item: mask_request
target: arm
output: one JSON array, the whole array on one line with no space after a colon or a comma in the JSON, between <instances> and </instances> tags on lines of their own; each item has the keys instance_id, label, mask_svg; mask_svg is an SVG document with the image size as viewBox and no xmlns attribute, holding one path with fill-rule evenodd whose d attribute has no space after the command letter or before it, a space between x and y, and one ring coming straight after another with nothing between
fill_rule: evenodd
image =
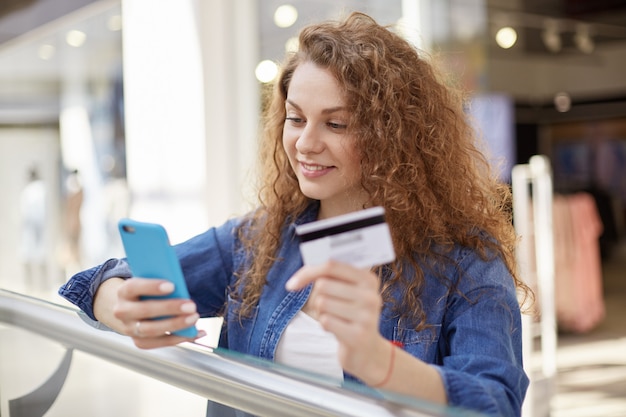
<instances>
[{"instance_id":1,"label":"arm","mask_svg":"<svg viewBox=\"0 0 626 417\"><path fill-rule=\"evenodd\" d=\"M450 294L446 316L443 324L439 351L443 362L440 371L451 403L479 410L490 415L504 415L519 416L529 380L523 369L521 315L515 287L505 265L497 259L490 261L483 261L474 256L466 256L460 264L466 275L460 284L458 293Z\"/></svg>"},{"instance_id":2,"label":"arm","mask_svg":"<svg viewBox=\"0 0 626 417\"><path fill-rule=\"evenodd\" d=\"M319 266L305 266L296 273L287 284L287 290L299 290L311 282L315 283L310 299L305 308L307 313L318 319L324 328L336 336L340 344L339 351L340 361L344 370L371 386L422 399L441 404L447 404L446 394L441 376L435 367L394 346L379 333L379 320L382 302L378 277L370 271L353 267L346 264L331 261Z\"/></svg>"},{"instance_id":3,"label":"arm","mask_svg":"<svg viewBox=\"0 0 626 417\"><path fill-rule=\"evenodd\" d=\"M326 329L334 333L340 343L340 360L345 370L371 386L442 404L447 404L477 410L494 415L519 415L524 394L528 381L522 369L521 354L521 326L519 309L512 281L503 264L498 261L484 262L473 256L464 259L465 265L461 264L467 275L458 289L464 296L453 292L446 305L439 342L439 359L427 358L428 363L404 350L396 347L393 354L391 344L380 335L378 325L382 302L378 293L380 287L376 276L370 272L331 262L318 267L304 267L293 276L286 288L296 291L309 283L315 283L308 307Z\"/></svg>"},{"instance_id":4,"label":"arm","mask_svg":"<svg viewBox=\"0 0 626 417\"><path fill-rule=\"evenodd\" d=\"M423 361L385 339L381 336L374 349L367 353L368 360L366 365L352 373L367 384L375 388L379 388L403 395L418 398L438 404L445 405L449 404L443 380L436 367Z\"/></svg>"},{"instance_id":5,"label":"arm","mask_svg":"<svg viewBox=\"0 0 626 417\"><path fill-rule=\"evenodd\" d=\"M149 279L131 278L130 270L124 260L112 259L99 266L83 271L75 275L59 289L59 294L81 309L83 317L91 325L101 328L106 326L120 333L135 337L137 322L141 321L141 346L146 348L178 343L184 339L171 336L165 338L165 332L187 327L201 315L207 317L217 314L223 306L226 288L232 275L232 253L235 242L233 231L234 221L230 221L220 228L213 228L204 233L175 246L193 302L186 300L138 300L141 295L162 295L171 291L166 281ZM146 319L174 315L173 319L160 320L152 322ZM147 337L154 339L146 342Z\"/></svg>"},{"instance_id":6,"label":"arm","mask_svg":"<svg viewBox=\"0 0 626 417\"><path fill-rule=\"evenodd\" d=\"M111 329L121 333L123 332L123 323L113 315L113 310L109 307L117 304L117 297L118 291L125 281L124 279L114 277L102 283L99 287L94 297L93 306L94 315L97 320Z\"/></svg>"},{"instance_id":7,"label":"arm","mask_svg":"<svg viewBox=\"0 0 626 417\"><path fill-rule=\"evenodd\" d=\"M135 278L126 280L119 278L111 278L102 283L95 294L93 305L96 319L117 332L132 337L136 346L145 349L174 345L190 339L184 338L170 334L171 331L185 328L196 323L199 317L196 311L196 305L193 301L184 299L150 300L140 300L140 296L168 294L174 290L174 286L170 282L162 280ZM202 337L207 334L200 330L196 338Z\"/></svg>"}]
</instances>

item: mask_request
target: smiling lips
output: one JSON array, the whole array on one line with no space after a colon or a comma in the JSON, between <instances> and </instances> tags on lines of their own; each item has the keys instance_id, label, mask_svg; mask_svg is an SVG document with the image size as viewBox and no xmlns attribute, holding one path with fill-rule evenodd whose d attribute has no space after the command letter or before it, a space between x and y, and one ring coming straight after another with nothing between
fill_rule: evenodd
<instances>
[{"instance_id":1,"label":"smiling lips","mask_svg":"<svg viewBox=\"0 0 626 417\"><path fill-rule=\"evenodd\" d=\"M325 175L328 172L334 168L333 166L326 166L314 164L308 164L301 162L300 165L302 174L306 177L313 178Z\"/></svg>"}]
</instances>

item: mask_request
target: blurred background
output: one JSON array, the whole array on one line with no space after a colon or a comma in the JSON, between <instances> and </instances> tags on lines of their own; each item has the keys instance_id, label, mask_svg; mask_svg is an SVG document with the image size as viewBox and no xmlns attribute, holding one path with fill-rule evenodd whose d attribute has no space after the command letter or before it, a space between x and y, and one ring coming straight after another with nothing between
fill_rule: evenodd
<instances>
[{"instance_id":1,"label":"blurred background","mask_svg":"<svg viewBox=\"0 0 626 417\"><path fill-rule=\"evenodd\" d=\"M253 199L251 178L262 95L285 52L297 47L295 36L306 23L342 16L353 10L366 12L383 24L397 24L402 34L444 66L469 93L468 112L485 138L503 181L510 183L512 168L539 154L549 157L554 184L557 283L561 282L559 349L602 340L622 340L615 358L589 367L612 366L611 392L590 396L590 403L610 403L613 408L576 414L571 401L593 391L596 374L565 379L580 356L559 368L561 401L552 405L553 415L626 416L626 402L611 402L626 397L626 359L624 354L626 301L626 251L624 245L626 211L626 0L243 0L1 0L0 11L0 287L60 302L55 290L75 272L123 254L117 231L117 220L123 216L164 224L175 244L247 210ZM566 292L573 272L571 258L585 263L580 292ZM556 221L573 215L575 205L586 207L565 227ZM599 297L578 302L590 282ZM589 247L571 247L572 235L583 235Z\"/></svg>"}]
</instances>

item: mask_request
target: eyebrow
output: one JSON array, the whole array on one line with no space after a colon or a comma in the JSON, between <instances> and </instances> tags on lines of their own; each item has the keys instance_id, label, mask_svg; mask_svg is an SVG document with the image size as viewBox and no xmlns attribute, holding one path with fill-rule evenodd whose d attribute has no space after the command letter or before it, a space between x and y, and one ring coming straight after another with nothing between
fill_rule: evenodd
<instances>
[{"instance_id":1,"label":"eyebrow","mask_svg":"<svg viewBox=\"0 0 626 417\"><path fill-rule=\"evenodd\" d=\"M322 114L329 114L334 113L340 111L345 111L348 109L344 106L338 106L329 108L322 110ZM302 110L301 107L294 102L286 98L286 102L297 109L298 110Z\"/></svg>"}]
</instances>

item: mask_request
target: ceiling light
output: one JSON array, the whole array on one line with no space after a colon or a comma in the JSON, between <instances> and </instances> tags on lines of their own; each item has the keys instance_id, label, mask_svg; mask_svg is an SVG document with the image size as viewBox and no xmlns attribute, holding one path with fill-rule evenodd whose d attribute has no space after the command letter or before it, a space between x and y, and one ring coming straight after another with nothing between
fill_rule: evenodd
<instances>
[{"instance_id":1,"label":"ceiling light","mask_svg":"<svg viewBox=\"0 0 626 417\"><path fill-rule=\"evenodd\" d=\"M112 17L111 15L107 21L107 28L111 31L120 31L122 28L122 17L119 15L113 15Z\"/></svg>"},{"instance_id":2,"label":"ceiling light","mask_svg":"<svg viewBox=\"0 0 626 417\"><path fill-rule=\"evenodd\" d=\"M286 41L285 46L285 51L289 53L296 52L298 51L299 47L299 41L298 37L291 37Z\"/></svg>"},{"instance_id":3,"label":"ceiling light","mask_svg":"<svg viewBox=\"0 0 626 417\"><path fill-rule=\"evenodd\" d=\"M275 62L269 60L265 60L260 62L257 66L255 70L255 75L258 81L264 83L268 83L274 80L278 73L278 67Z\"/></svg>"},{"instance_id":4,"label":"ceiling light","mask_svg":"<svg viewBox=\"0 0 626 417\"><path fill-rule=\"evenodd\" d=\"M571 108L571 98L569 94L565 92L560 92L555 95L554 100L554 104L557 111L563 113L569 111Z\"/></svg>"},{"instance_id":5,"label":"ceiling light","mask_svg":"<svg viewBox=\"0 0 626 417\"><path fill-rule=\"evenodd\" d=\"M52 45L48 44L44 44L39 47L38 51L38 55L40 59L45 60L50 60L54 55L56 51L56 48Z\"/></svg>"},{"instance_id":6,"label":"ceiling light","mask_svg":"<svg viewBox=\"0 0 626 417\"><path fill-rule=\"evenodd\" d=\"M559 52L562 48L562 44L561 37L559 31L559 26L557 21L552 19L548 19L544 21L544 29L541 36L544 44L547 49L551 52L555 53Z\"/></svg>"},{"instance_id":7,"label":"ceiling light","mask_svg":"<svg viewBox=\"0 0 626 417\"><path fill-rule=\"evenodd\" d=\"M499 46L504 49L508 49L512 47L516 43L517 39L517 32L511 27L507 26L502 28L497 31L496 36L496 41Z\"/></svg>"},{"instance_id":8,"label":"ceiling light","mask_svg":"<svg viewBox=\"0 0 626 417\"><path fill-rule=\"evenodd\" d=\"M578 24L576 28L576 32L574 36L574 41L578 49L582 52L586 54L592 53L595 47L594 41L591 36L590 29L589 25L585 24Z\"/></svg>"},{"instance_id":9,"label":"ceiling light","mask_svg":"<svg viewBox=\"0 0 626 417\"><path fill-rule=\"evenodd\" d=\"M282 28L286 28L292 26L296 21L298 17L298 12L296 8L291 5L287 4L278 7L274 14L274 22L278 27Z\"/></svg>"},{"instance_id":10,"label":"ceiling light","mask_svg":"<svg viewBox=\"0 0 626 417\"><path fill-rule=\"evenodd\" d=\"M66 35L66 42L71 46L75 47L79 47L83 45L86 39L86 35L84 32L77 30L70 30Z\"/></svg>"}]
</instances>

